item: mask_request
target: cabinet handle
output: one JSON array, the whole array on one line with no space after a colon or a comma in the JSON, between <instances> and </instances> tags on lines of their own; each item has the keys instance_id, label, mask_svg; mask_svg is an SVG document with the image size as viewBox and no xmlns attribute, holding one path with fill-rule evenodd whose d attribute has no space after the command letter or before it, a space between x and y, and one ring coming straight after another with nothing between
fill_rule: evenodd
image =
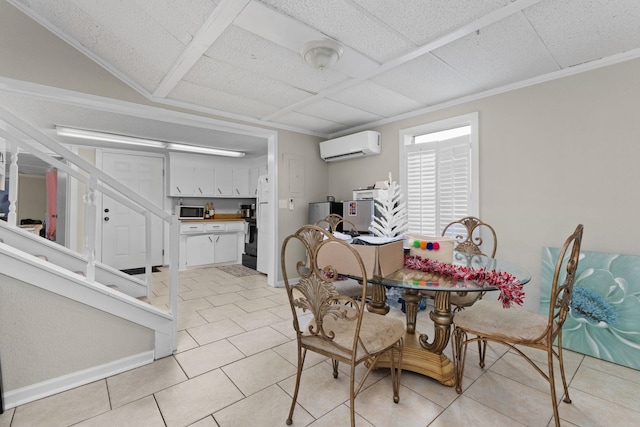
<instances>
[{"instance_id":1,"label":"cabinet handle","mask_svg":"<svg viewBox=\"0 0 640 427\"><path fill-rule=\"evenodd\" d=\"M210 241L210 242L214 242L213 241L209 235L208 237Z\"/></svg>"},{"instance_id":2,"label":"cabinet handle","mask_svg":"<svg viewBox=\"0 0 640 427\"><path fill-rule=\"evenodd\" d=\"M222 192L219 187L217 190L219 194L222 194Z\"/></svg>"},{"instance_id":3,"label":"cabinet handle","mask_svg":"<svg viewBox=\"0 0 640 427\"><path fill-rule=\"evenodd\" d=\"M238 189L235 190L238 196L240 193Z\"/></svg>"},{"instance_id":4,"label":"cabinet handle","mask_svg":"<svg viewBox=\"0 0 640 427\"><path fill-rule=\"evenodd\" d=\"M220 236L217 236L216 239L216 243L220 241L219 240Z\"/></svg>"},{"instance_id":5,"label":"cabinet handle","mask_svg":"<svg viewBox=\"0 0 640 427\"><path fill-rule=\"evenodd\" d=\"M203 193L203 192L199 186L198 189L199 190L202 195Z\"/></svg>"},{"instance_id":6,"label":"cabinet handle","mask_svg":"<svg viewBox=\"0 0 640 427\"><path fill-rule=\"evenodd\" d=\"M177 185L176 188L179 194L180 192L181 194L181 191L179 187Z\"/></svg>"}]
</instances>

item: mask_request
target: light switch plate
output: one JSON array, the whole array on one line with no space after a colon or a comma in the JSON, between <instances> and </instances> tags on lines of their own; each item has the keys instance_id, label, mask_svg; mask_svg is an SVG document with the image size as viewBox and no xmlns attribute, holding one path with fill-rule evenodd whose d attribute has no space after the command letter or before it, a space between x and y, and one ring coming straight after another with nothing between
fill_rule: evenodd
<instances>
[{"instance_id":1,"label":"light switch plate","mask_svg":"<svg viewBox=\"0 0 640 427\"><path fill-rule=\"evenodd\" d=\"M288 203L288 205L289 211L293 211L294 209L294 200L293 198L289 198Z\"/></svg>"}]
</instances>

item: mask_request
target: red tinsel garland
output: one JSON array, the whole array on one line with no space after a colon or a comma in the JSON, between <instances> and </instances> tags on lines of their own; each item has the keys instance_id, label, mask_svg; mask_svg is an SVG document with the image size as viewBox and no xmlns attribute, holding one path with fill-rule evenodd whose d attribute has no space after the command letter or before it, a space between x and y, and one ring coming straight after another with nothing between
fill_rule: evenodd
<instances>
[{"instance_id":1,"label":"red tinsel garland","mask_svg":"<svg viewBox=\"0 0 640 427\"><path fill-rule=\"evenodd\" d=\"M508 308L514 303L522 306L524 295L523 286L516 277L506 272L501 272L498 270L492 270L488 271L484 268L463 267L416 256L406 255L404 262L405 267L410 269L417 270L428 273L432 273L461 280L471 280L497 287L500 291L499 301L501 301L504 308Z\"/></svg>"}]
</instances>

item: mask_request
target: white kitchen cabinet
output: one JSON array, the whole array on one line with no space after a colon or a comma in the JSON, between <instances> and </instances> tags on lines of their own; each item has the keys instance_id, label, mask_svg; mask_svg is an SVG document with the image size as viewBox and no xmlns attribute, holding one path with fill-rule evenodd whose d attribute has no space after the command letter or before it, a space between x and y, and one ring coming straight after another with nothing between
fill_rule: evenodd
<instances>
[{"instance_id":1,"label":"white kitchen cabinet","mask_svg":"<svg viewBox=\"0 0 640 427\"><path fill-rule=\"evenodd\" d=\"M170 153L169 158L169 195L176 197L255 197L257 187L250 185L253 179L249 163L242 160L217 158L210 156L187 155L178 153ZM257 177L254 178L257 184Z\"/></svg>"},{"instance_id":2,"label":"white kitchen cabinet","mask_svg":"<svg viewBox=\"0 0 640 427\"><path fill-rule=\"evenodd\" d=\"M181 161L171 159L170 168L170 195L175 196L188 196L194 194L195 180L193 165L187 162Z\"/></svg>"},{"instance_id":3,"label":"white kitchen cabinet","mask_svg":"<svg viewBox=\"0 0 640 427\"><path fill-rule=\"evenodd\" d=\"M200 235L186 236L186 266L189 267L215 263L215 235L211 234L202 234Z\"/></svg>"},{"instance_id":4,"label":"white kitchen cabinet","mask_svg":"<svg viewBox=\"0 0 640 427\"><path fill-rule=\"evenodd\" d=\"M244 248L245 221L189 221L180 224L179 255L179 270L201 265L223 263L241 263Z\"/></svg>"},{"instance_id":5,"label":"white kitchen cabinet","mask_svg":"<svg viewBox=\"0 0 640 427\"><path fill-rule=\"evenodd\" d=\"M215 167L213 163L205 158L194 156L170 155L169 170L169 195L183 197L187 196L206 197L210 197L215 196Z\"/></svg>"},{"instance_id":6,"label":"white kitchen cabinet","mask_svg":"<svg viewBox=\"0 0 640 427\"><path fill-rule=\"evenodd\" d=\"M195 178L194 187L194 192L196 196L205 196L209 197L215 195L215 169L209 165L204 164L202 165L194 165L194 174Z\"/></svg>"},{"instance_id":7,"label":"white kitchen cabinet","mask_svg":"<svg viewBox=\"0 0 640 427\"><path fill-rule=\"evenodd\" d=\"M238 261L238 244L237 233L223 233L214 235L214 263L226 263Z\"/></svg>"},{"instance_id":8,"label":"white kitchen cabinet","mask_svg":"<svg viewBox=\"0 0 640 427\"><path fill-rule=\"evenodd\" d=\"M233 189L232 196L238 196L251 197L249 187L249 183L250 171L248 167L235 167L232 174L233 180Z\"/></svg>"},{"instance_id":9,"label":"white kitchen cabinet","mask_svg":"<svg viewBox=\"0 0 640 427\"><path fill-rule=\"evenodd\" d=\"M215 172L215 183L216 187L215 191L215 195L219 197L222 196L233 196L233 168L228 165L217 165Z\"/></svg>"},{"instance_id":10,"label":"white kitchen cabinet","mask_svg":"<svg viewBox=\"0 0 640 427\"><path fill-rule=\"evenodd\" d=\"M229 165L222 166L218 165L215 170L216 197L252 197L249 190L249 167L236 167Z\"/></svg>"}]
</instances>

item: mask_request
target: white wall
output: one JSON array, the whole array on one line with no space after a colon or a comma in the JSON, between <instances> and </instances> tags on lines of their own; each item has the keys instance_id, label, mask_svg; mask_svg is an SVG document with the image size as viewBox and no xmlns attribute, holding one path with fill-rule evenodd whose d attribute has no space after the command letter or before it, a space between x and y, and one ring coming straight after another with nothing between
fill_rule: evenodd
<instances>
[{"instance_id":1,"label":"white wall","mask_svg":"<svg viewBox=\"0 0 640 427\"><path fill-rule=\"evenodd\" d=\"M19 175L18 183L18 200L16 214L17 212L18 225L22 219L30 219L43 221L43 223L47 220L46 216L47 206L46 184L44 176L26 175Z\"/></svg>"},{"instance_id":2,"label":"white wall","mask_svg":"<svg viewBox=\"0 0 640 427\"><path fill-rule=\"evenodd\" d=\"M7 392L110 362L144 352L153 351L155 342L153 331L120 318L44 290L4 275L0 274L0 339L2 355L3 388Z\"/></svg>"},{"instance_id":3,"label":"white wall","mask_svg":"<svg viewBox=\"0 0 640 427\"><path fill-rule=\"evenodd\" d=\"M635 185L640 181L639 159L640 108L640 59L623 63L490 97L374 128L382 133L382 155L374 157L330 164L328 190L338 198L350 198L351 189L385 179L390 170L396 178L399 170L398 137L401 129L472 112L479 111L480 145L480 217L495 227L498 237L497 256L525 266L534 277L526 287L525 307L537 310L542 246L560 246L579 222L585 225L583 249L587 250L640 255L639 234L633 218L640 209L640 199Z\"/></svg>"}]
</instances>

